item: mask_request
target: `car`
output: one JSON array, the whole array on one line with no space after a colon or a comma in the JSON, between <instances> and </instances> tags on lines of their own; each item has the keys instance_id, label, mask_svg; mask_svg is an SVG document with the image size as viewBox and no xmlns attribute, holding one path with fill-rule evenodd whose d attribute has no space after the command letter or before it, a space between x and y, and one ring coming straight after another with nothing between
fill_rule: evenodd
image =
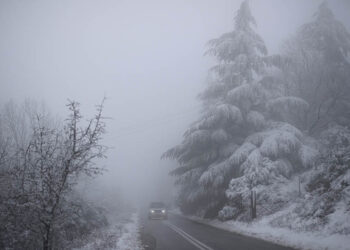
<instances>
[{"instance_id":1,"label":"car","mask_svg":"<svg viewBox=\"0 0 350 250\"><path fill-rule=\"evenodd\" d=\"M168 212L166 207L164 203L162 202L151 202L151 203L149 207L148 218L151 219L167 219L168 217Z\"/></svg>"}]
</instances>

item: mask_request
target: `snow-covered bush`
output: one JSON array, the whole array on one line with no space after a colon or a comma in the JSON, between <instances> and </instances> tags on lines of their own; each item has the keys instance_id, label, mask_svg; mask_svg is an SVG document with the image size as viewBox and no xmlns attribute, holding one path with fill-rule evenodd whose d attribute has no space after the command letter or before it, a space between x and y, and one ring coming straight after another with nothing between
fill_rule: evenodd
<instances>
[{"instance_id":1,"label":"snow-covered bush","mask_svg":"<svg viewBox=\"0 0 350 250\"><path fill-rule=\"evenodd\" d=\"M237 206L224 206L219 212L218 217L219 219L224 220L235 219L238 215L242 213L242 210Z\"/></svg>"},{"instance_id":2,"label":"snow-covered bush","mask_svg":"<svg viewBox=\"0 0 350 250\"><path fill-rule=\"evenodd\" d=\"M336 233L346 235L350 233L350 199L350 146L349 142L350 130L344 127L335 126L323 132L321 139L324 148L323 153L318 165L316 166L308 173L304 196L296 201L290 210L275 218L270 224L281 227L287 227L297 231L320 230L326 230L330 233Z\"/></svg>"},{"instance_id":3,"label":"snow-covered bush","mask_svg":"<svg viewBox=\"0 0 350 250\"><path fill-rule=\"evenodd\" d=\"M246 138L246 142L242 144L230 158L231 165L235 163L241 174L230 181L226 194L229 200L234 200L238 197L242 197L243 201L243 206L247 209L242 209L243 214L250 207L250 194L253 189L258 193L258 203L263 207L271 207L264 214L271 213L282 206L285 202L277 197L278 192L278 187L287 183L294 173L313 166L319 155L318 151L312 147L305 144L305 140L301 131L289 124L281 122L274 122L270 121L264 130L251 135ZM272 204L279 204L273 208L271 206ZM225 216L229 217L226 210Z\"/></svg>"},{"instance_id":4,"label":"snow-covered bush","mask_svg":"<svg viewBox=\"0 0 350 250\"><path fill-rule=\"evenodd\" d=\"M108 222L106 216L107 213L104 208L98 207L82 199L76 194L72 194L68 201L65 205L65 217L68 219L62 220L61 224L59 228L61 230L56 230L54 236L56 243L56 247L60 249L69 249L81 247L85 245L89 237L97 230L99 230L108 226Z\"/></svg>"}]
</instances>

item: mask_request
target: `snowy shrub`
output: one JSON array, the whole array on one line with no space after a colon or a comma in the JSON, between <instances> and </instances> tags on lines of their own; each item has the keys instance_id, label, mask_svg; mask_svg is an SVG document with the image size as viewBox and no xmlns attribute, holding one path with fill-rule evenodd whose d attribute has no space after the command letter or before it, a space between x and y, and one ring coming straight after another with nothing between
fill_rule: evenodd
<instances>
[{"instance_id":1,"label":"snowy shrub","mask_svg":"<svg viewBox=\"0 0 350 250\"><path fill-rule=\"evenodd\" d=\"M271 222L272 226L285 227L298 231L320 231L324 230L328 234L335 234L333 233L348 235L350 231L350 146L347 141L350 135L349 129L337 126L335 126L326 130L322 135L320 140L324 147L323 153L319 161L319 165L312 168L307 175L305 189L306 193L300 199L294 200L294 204L290 206L290 209L283 212L280 216L276 216Z\"/></svg>"},{"instance_id":2,"label":"snowy shrub","mask_svg":"<svg viewBox=\"0 0 350 250\"><path fill-rule=\"evenodd\" d=\"M263 163L258 165L254 163L249 165L246 165L244 171L244 175L246 176L247 186L251 189L254 187L258 186L259 184L266 185L270 182L271 178L271 174L270 170L266 167L265 162L269 160L268 159L259 157L258 159L264 162Z\"/></svg>"},{"instance_id":3,"label":"snowy shrub","mask_svg":"<svg viewBox=\"0 0 350 250\"><path fill-rule=\"evenodd\" d=\"M226 206L221 210L219 211L218 218L222 220L226 220L233 219L238 216L241 212L241 210L235 206Z\"/></svg>"},{"instance_id":4,"label":"snowy shrub","mask_svg":"<svg viewBox=\"0 0 350 250\"><path fill-rule=\"evenodd\" d=\"M229 184L229 188L226 191L226 195L229 199L229 201L235 200L238 197L242 197L245 201L248 196L248 195L250 192L250 190L247 184L248 182L246 176L240 176L242 177L235 178L231 180ZM242 196L243 194L243 198Z\"/></svg>"},{"instance_id":5,"label":"snowy shrub","mask_svg":"<svg viewBox=\"0 0 350 250\"><path fill-rule=\"evenodd\" d=\"M280 185L288 180L296 170L301 167L290 162L299 162L305 167L311 167L318 157L317 151L310 146L306 146L302 140L302 133L296 128L289 124L278 122L269 122L268 127L264 130L251 135L246 138L246 142L231 155L230 159L230 163L240 165L241 175L232 179L226 193L229 201L240 195L245 200L244 205L248 210L249 204L249 198L251 190L257 190L261 198L260 201L268 203L277 204L274 211L286 203L274 199L272 193L268 192L272 187L278 189L274 184ZM245 218L248 216L245 213Z\"/></svg>"},{"instance_id":6,"label":"snowy shrub","mask_svg":"<svg viewBox=\"0 0 350 250\"><path fill-rule=\"evenodd\" d=\"M57 231L55 236L57 243L57 247L61 249L67 249L85 246L87 238L95 231L108 226L108 222L105 216L107 213L103 208L97 207L92 205L78 197L74 196L74 200L71 201L75 209L66 209L72 214L67 215L70 219L63 222L63 225L61 226L61 230Z\"/></svg>"}]
</instances>

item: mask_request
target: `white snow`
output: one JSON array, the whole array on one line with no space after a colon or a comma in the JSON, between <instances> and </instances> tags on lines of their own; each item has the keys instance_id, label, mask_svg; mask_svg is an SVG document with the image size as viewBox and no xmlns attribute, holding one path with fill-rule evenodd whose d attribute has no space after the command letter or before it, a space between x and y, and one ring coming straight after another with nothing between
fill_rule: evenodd
<instances>
[{"instance_id":1,"label":"white snow","mask_svg":"<svg viewBox=\"0 0 350 250\"><path fill-rule=\"evenodd\" d=\"M139 239L139 219L138 214L134 213L131 218L131 222L127 223L123 228L121 237L118 240L116 245L116 249L119 250L142 250L141 243Z\"/></svg>"},{"instance_id":2,"label":"white snow","mask_svg":"<svg viewBox=\"0 0 350 250\"><path fill-rule=\"evenodd\" d=\"M139 217L137 213L120 216L109 216L109 221L110 225L106 228L102 230L95 232L91 239L88 239L88 244L81 248L77 248L74 250L143 250L140 239L139 234Z\"/></svg>"},{"instance_id":3,"label":"white snow","mask_svg":"<svg viewBox=\"0 0 350 250\"><path fill-rule=\"evenodd\" d=\"M332 234L326 230L319 232L297 232L284 228L274 227L269 224L270 221L281 214L277 213L270 216L266 216L259 220L248 223L233 221L228 221L224 222L217 220L208 220L193 216L186 216L186 218L205 224L228 231L276 243L282 245L288 246L300 249L315 250L350 250L350 237L348 236L334 233ZM173 212L180 214L178 210Z\"/></svg>"}]
</instances>

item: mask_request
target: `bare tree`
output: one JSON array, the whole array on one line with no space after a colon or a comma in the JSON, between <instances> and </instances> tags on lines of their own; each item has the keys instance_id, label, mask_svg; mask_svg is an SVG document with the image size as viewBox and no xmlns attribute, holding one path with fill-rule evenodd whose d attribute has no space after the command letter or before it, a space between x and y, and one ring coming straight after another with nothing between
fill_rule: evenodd
<instances>
[{"instance_id":1,"label":"bare tree","mask_svg":"<svg viewBox=\"0 0 350 250\"><path fill-rule=\"evenodd\" d=\"M70 100L67 106L71 113L62 126L54 123L47 113L29 112L30 124L28 140L20 144L16 143L19 139L10 138L13 142L10 161L7 166L7 180L10 186L7 196L2 199L6 201L7 212L12 218L21 217L21 227L23 231L37 238L41 237L41 247L46 250L53 249L55 242L55 233L59 230L63 220L67 217L68 202L67 197L82 174L93 176L101 173L102 168L95 164L95 160L105 157L106 147L101 144L102 137L105 132L105 123L102 114L104 100L97 108L95 116L84 123L79 108L79 103ZM12 133L18 135L18 130Z\"/></svg>"}]
</instances>

